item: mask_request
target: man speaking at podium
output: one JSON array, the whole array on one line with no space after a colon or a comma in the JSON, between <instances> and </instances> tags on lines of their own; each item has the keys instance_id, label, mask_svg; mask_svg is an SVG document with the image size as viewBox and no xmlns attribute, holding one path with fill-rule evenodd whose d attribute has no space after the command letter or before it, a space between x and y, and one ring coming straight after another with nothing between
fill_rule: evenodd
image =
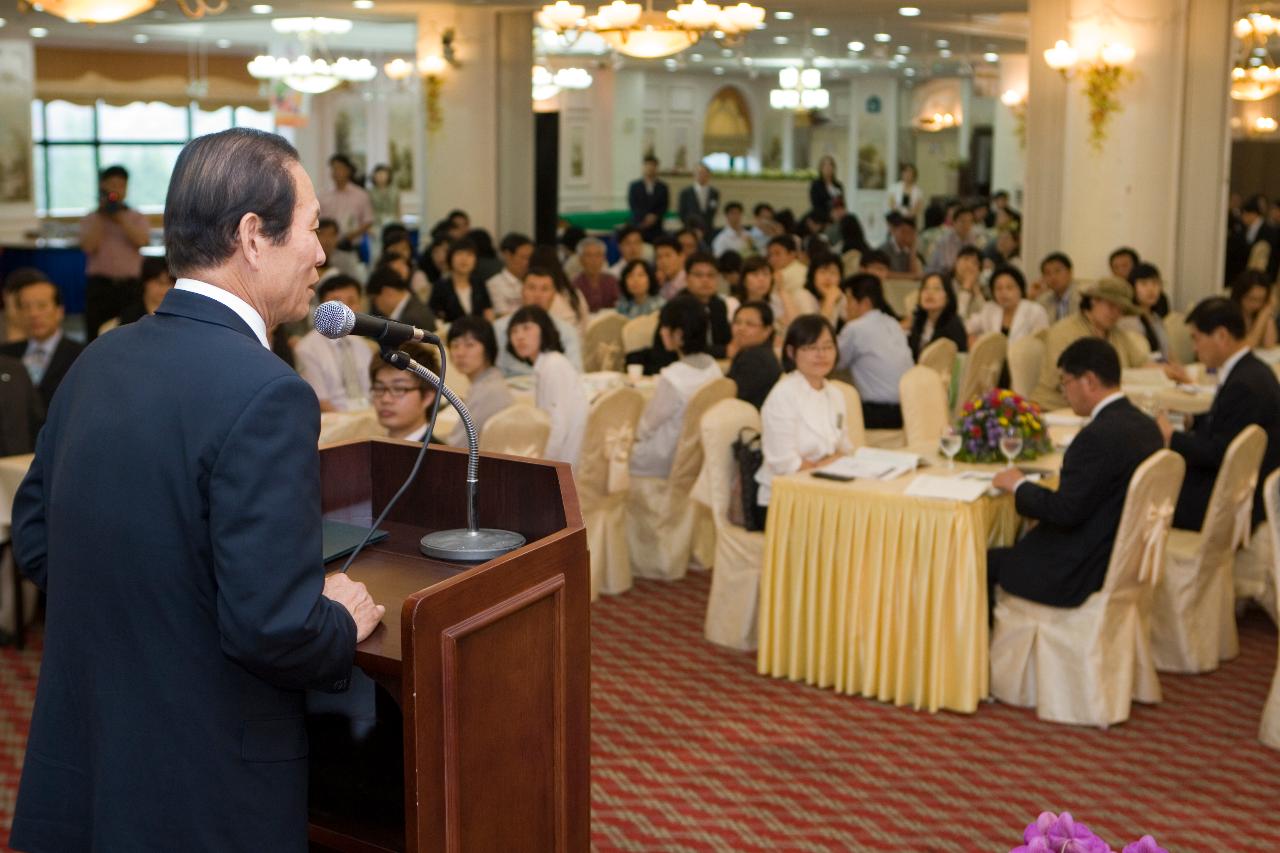
<instances>
[{"instance_id":1,"label":"man speaking at podium","mask_svg":"<svg viewBox=\"0 0 1280 853\"><path fill-rule=\"evenodd\" d=\"M322 564L317 402L314 392L268 348L267 328L303 318L324 256L315 233L319 209L313 187L290 144L276 135L241 129L196 138L181 151L171 179L164 220L168 263L178 282L154 315L100 338L86 350L61 385L12 512L16 561L48 595L45 648L10 843L22 851L304 851L307 847L307 742L303 717L304 689L343 691L352 671L355 644L375 628L383 613L361 585L340 574L325 580Z\"/></svg>"}]
</instances>

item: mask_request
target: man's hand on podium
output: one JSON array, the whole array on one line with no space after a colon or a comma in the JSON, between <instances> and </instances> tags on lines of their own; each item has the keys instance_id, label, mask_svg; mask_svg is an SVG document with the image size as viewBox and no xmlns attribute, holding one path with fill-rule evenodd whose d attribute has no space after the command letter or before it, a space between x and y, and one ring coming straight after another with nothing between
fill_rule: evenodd
<instances>
[{"instance_id":1,"label":"man's hand on podium","mask_svg":"<svg viewBox=\"0 0 1280 853\"><path fill-rule=\"evenodd\" d=\"M327 576L322 593L326 597L343 606L353 618L357 631L357 644L367 638L377 626L385 613L385 607L374 603L366 588L365 584L351 580L345 573L338 572Z\"/></svg>"}]
</instances>

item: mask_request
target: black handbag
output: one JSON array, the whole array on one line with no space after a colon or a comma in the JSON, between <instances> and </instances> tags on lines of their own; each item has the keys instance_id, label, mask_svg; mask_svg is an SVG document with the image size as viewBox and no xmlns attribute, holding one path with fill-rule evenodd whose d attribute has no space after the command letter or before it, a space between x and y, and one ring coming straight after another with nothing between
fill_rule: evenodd
<instances>
[{"instance_id":1,"label":"black handbag","mask_svg":"<svg viewBox=\"0 0 1280 853\"><path fill-rule=\"evenodd\" d=\"M731 447L735 463L735 471L731 485L728 515L730 522L752 532L763 529L757 524L757 496L759 487L755 477L763 462L763 456L760 432L750 428L743 428Z\"/></svg>"}]
</instances>

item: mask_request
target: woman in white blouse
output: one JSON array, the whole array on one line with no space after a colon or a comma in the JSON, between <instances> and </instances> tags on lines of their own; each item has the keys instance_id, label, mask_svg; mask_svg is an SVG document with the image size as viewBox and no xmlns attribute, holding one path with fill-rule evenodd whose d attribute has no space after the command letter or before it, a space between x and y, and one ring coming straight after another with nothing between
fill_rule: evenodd
<instances>
[{"instance_id":1,"label":"woman in white blouse","mask_svg":"<svg viewBox=\"0 0 1280 853\"><path fill-rule=\"evenodd\" d=\"M532 365L535 379L535 405L549 414L552 428L543 458L576 464L581 451L589 405L582 387L580 374L563 354L558 332L549 315L541 307L528 305L520 308L512 315L508 328L508 350L516 357Z\"/></svg>"},{"instance_id":2,"label":"woman in white blouse","mask_svg":"<svg viewBox=\"0 0 1280 853\"><path fill-rule=\"evenodd\" d=\"M1022 337L1048 328L1050 324L1047 312L1040 304L1026 298L1026 281L1021 271L1014 267L1005 266L998 269L993 273L991 285L994 301L985 304L979 312L968 319L966 329L970 337L970 347L980 336L991 333L1004 333L1011 344Z\"/></svg>"},{"instance_id":3,"label":"woman in white blouse","mask_svg":"<svg viewBox=\"0 0 1280 853\"><path fill-rule=\"evenodd\" d=\"M915 167L911 164L901 164L900 169L900 180L890 185L887 202L887 208L889 212L896 212L918 224L923 207L923 194L916 182L917 174Z\"/></svg>"},{"instance_id":4,"label":"woman in white blouse","mask_svg":"<svg viewBox=\"0 0 1280 853\"><path fill-rule=\"evenodd\" d=\"M852 451L845 428L847 414L844 395L826 379L836 365L837 349L834 328L822 315L806 315L796 319L789 327L783 348L783 370L787 371L770 392L761 410L763 463L756 475L759 490L757 496L760 530L771 498L771 484L774 477L823 466Z\"/></svg>"},{"instance_id":5,"label":"woman in white blouse","mask_svg":"<svg viewBox=\"0 0 1280 853\"><path fill-rule=\"evenodd\" d=\"M662 307L659 317L659 332L664 348L678 354L679 360L660 370L653 397L646 406L637 425L630 465L631 473L638 476L668 477L674 459L688 402L701 387L724 374L708 352L708 321L706 309L693 295L682 292Z\"/></svg>"}]
</instances>

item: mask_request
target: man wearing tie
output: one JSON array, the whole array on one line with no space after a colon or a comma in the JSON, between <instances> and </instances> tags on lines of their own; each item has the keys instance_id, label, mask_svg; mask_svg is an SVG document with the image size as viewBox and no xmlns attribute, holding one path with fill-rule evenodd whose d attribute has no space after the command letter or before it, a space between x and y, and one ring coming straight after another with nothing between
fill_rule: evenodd
<instances>
[{"instance_id":1,"label":"man wearing tie","mask_svg":"<svg viewBox=\"0 0 1280 853\"><path fill-rule=\"evenodd\" d=\"M320 207L295 149L280 136L239 128L198 137L176 159L165 206L166 257L178 281L155 313L103 336L85 351L60 387L12 510L12 539L16 563L47 595L44 651L10 840L15 849L33 851L266 851L302 853L308 849L306 689L345 692L351 678L356 644L374 630L384 613L362 585L339 573L326 579L322 560L318 406L312 389L269 349L267 329L304 318L324 255L315 233Z\"/></svg>"},{"instance_id":2,"label":"man wearing tie","mask_svg":"<svg viewBox=\"0 0 1280 853\"><path fill-rule=\"evenodd\" d=\"M707 235L715 233L714 220L719 209L720 194L718 189L710 185L711 175L710 169L704 163L699 163L695 171L695 182L681 191L678 201L678 214L685 227L692 227L697 223Z\"/></svg>"},{"instance_id":3,"label":"man wearing tie","mask_svg":"<svg viewBox=\"0 0 1280 853\"><path fill-rule=\"evenodd\" d=\"M631 183L628 190L628 203L631 214L631 222L639 228L647 242L651 242L663 233L663 220L670 206L669 190L666 184L657 178L659 162L654 155L644 157L643 174L642 178Z\"/></svg>"},{"instance_id":4,"label":"man wearing tie","mask_svg":"<svg viewBox=\"0 0 1280 853\"><path fill-rule=\"evenodd\" d=\"M312 329L298 343L294 350L297 372L314 388L322 411L348 411L368 408L370 404L370 387L369 366L377 354L365 339L349 336L331 339ZM332 300L339 301L356 312L363 311L360 283L348 276L339 274L328 279L317 287L317 300L321 303Z\"/></svg>"},{"instance_id":5,"label":"man wearing tie","mask_svg":"<svg viewBox=\"0 0 1280 853\"><path fill-rule=\"evenodd\" d=\"M60 293L56 285L46 280L24 282L14 296L20 323L26 335L26 340L9 343L0 347L0 353L21 359L33 383L39 391L47 412L57 388L84 347L64 336L61 325L65 314Z\"/></svg>"}]
</instances>

